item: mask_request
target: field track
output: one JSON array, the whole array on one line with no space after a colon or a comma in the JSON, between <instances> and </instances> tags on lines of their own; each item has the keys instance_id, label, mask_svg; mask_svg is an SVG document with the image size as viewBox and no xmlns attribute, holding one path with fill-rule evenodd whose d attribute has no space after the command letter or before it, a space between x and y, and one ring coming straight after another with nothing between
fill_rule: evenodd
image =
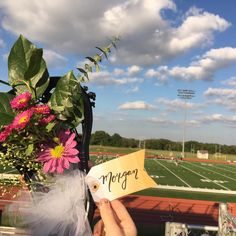
<instances>
[{"instance_id":1,"label":"field track","mask_svg":"<svg viewBox=\"0 0 236 236\"><path fill-rule=\"evenodd\" d=\"M127 208L136 224L143 224L158 225L163 224L168 221L171 222L178 222L192 224L208 225L213 226L218 226L218 210L219 204L218 202L208 201L192 200L180 199L168 198L156 197L133 195L126 196L122 200ZM230 213L236 216L236 203L228 203L228 209ZM98 212L95 213L98 215Z\"/></svg>"},{"instance_id":2,"label":"field track","mask_svg":"<svg viewBox=\"0 0 236 236\"><path fill-rule=\"evenodd\" d=\"M217 226L218 222L218 210L219 204L218 202L210 201L193 200L170 198L157 197L134 195L130 195L121 199L127 208L130 213L136 224L151 225L158 225L163 224L168 221L171 222L179 222L191 224L200 224L204 225ZM7 194L3 197L0 198L0 210L4 210L5 206L13 201L17 201L18 198L12 199L13 194L15 194L20 188L13 188L11 193ZM236 217L236 203L229 203L228 208L229 212ZM98 211L96 211L95 216L96 218L98 215Z\"/></svg>"}]
</instances>

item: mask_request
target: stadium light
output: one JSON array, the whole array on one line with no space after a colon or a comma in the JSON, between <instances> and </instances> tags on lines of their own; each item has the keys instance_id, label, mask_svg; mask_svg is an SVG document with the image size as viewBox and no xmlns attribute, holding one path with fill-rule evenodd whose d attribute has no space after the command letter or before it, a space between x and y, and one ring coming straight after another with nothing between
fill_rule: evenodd
<instances>
[{"instance_id":1,"label":"stadium light","mask_svg":"<svg viewBox=\"0 0 236 236\"><path fill-rule=\"evenodd\" d=\"M185 103L184 106L184 116L183 127L183 131L182 148L182 156L184 159L185 155L185 142L186 130L186 126L187 110L187 103L186 101L191 99L195 96L195 92L194 90L182 89L178 89L177 92L177 96L182 99L184 99Z\"/></svg>"}]
</instances>

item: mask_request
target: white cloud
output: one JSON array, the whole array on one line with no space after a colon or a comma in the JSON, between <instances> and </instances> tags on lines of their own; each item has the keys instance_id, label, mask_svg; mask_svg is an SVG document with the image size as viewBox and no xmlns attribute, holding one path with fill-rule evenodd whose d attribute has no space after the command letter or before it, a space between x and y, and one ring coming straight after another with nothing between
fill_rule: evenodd
<instances>
[{"instance_id":1,"label":"white cloud","mask_svg":"<svg viewBox=\"0 0 236 236\"><path fill-rule=\"evenodd\" d=\"M157 124L170 125L176 125L177 123L176 121L172 120L165 119L163 118L155 117L151 117L147 119L149 121Z\"/></svg>"},{"instance_id":2,"label":"white cloud","mask_svg":"<svg viewBox=\"0 0 236 236\"><path fill-rule=\"evenodd\" d=\"M68 60L63 56L51 50L44 50L43 52L43 56L46 62L49 67L57 68L60 67L64 67L66 64Z\"/></svg>"},{"instance_id":3,"label":"white cloud","mask_svg":"<svg viewBox=\"0 0 236 236\"><path fill-rule=\"evenodd\" d=\"M167 19L163 19L162 14L163 10L169 9L174 12L177 8L173 0L115 0L111 1L107 0L94 1L90 0L85 1L79 0L60 0L56 1L44 0L39 1L35 0L1 0L0 6L3 13L2 24L3 28L17 35L21 33L31 40L45 44L49 48L58 52L69 52L90 55L92 49L96 46L103 46L105 38L116 35L120 35L122 40L118 48L117 55L110 58L113 60L119 60L119 62L138 65L153 64L171 59L193 48L199 47L214 40L214 32L222 32L230 26L229 22L217 15L202 11L196 8L188 11L179 26L173 26Z\"/></svg>"},{"instance_id":4,"label":"white cloud","mask_svg":"<svg viewBox=\"0 0 236 236\"><path fill-rule=\"evenodd\" d=\"M236 85L236 76L234 76L226 80L222 81L222 84L229 86L231 86L235 87Z\"/></svg>"},{"instance_id":5,"label":"white cloud","mask_svg":"<svg viewBox=\"0 0 236 236\"><path fill-rule=\"evenodd\" d=\"M4 46L6 45L4 41L4 40L0 38L0 48L6 47Z\"/></svg>"},{"instance_id":6,"label":"white cloud","mask_svg":"<svg viewBox=\"0 0 236 236\"><path fill-rule=\"evenodd\" d=\"M203 107L203 105L202 104L198 104L194 103L186 102L183 100L178 99L170 100L164 98L160 98L156 100L156 103L159 105L165 105L168 110L185 109L185 108L188 109L198 109Z\"/></svg>"},{"instance_id":7,"label":"white cloud","mask_svg":"<svg viewBox=\"0 0 236 236\"><path fill-rule=\"evenodd\" d=\"M176 66L170 69L166 66L160 66L157 70L149 72L147 75L157 75L161 74L163 80L167 80L169 76L170 77L187 81L200 80L204 80L208 81L212 80L216 71L229 67L231 65L236 63L236 48L228 47L223 48L212 49L205 53L199 60L193 61L190 65L186 67Z\"/></svg>"},{"instance_id":8,"label":"white cloud","mask_svg":"<svg viewBox=\"0 0 236 236\"><path fill-rule=\"evenodd\" d=\"M211 87L207 89L204 93L205 96L215 96L224 98L228 97L226 98L235 98L236 96L236 89L232 89L216 88L211 88Z\"/></svg>"},{"instance_id":9,"label":"white cloud","mask_svg":"<svg viewBox=\"0 0 236 236\"><path fill-rule=\"evenodd\" d=\"M6 53L2 55L2 57L4 61L7 61L9 56L9 53Z\"/></svg>"},{"instance_id":10,"label":"white cloud","mask_svg":"<svg viewBox=\"0 0 236 236\"><path fill-rule=\"evenodd\" d=\"M113 74L107 71L103 71L99 72L95 72L90 74L90 82L96 84L100 86L115 85L120 85L135 84L139 84L143 82L143 79L134 77L113 77Z\"/></svg>"},{"instance_id":11,"label":"white cloud","mask_svg":"<svg viewBox=\"0 0 236 236\"><path fill-rule=\"evenodd\" d=\"M223 107L228 109L232 111L236 111L236 89L215 88L208 88L204 93L205 96L209 98L211 98L206 102L209 104L215 104Z\"/></svg>"},{"instance_id":12,"label":"white cloud","mask_svg":"<svg viewBox=\"0 0 236 236\"><path fill-rule=\"evenodd\" d=\"M126 92L129 93L135 93L139 91L139 86L134 86L136 87L132 87L132 88L127 90Z\"/></svg>"},{"instance_id":13,"label":"white cloud","mask_svg":"<svg viewBox=\"0 0 236 236\"><path fill-rule=\"evenodd\" d=\"M201 122L198 120L187 120L186 123L190 125L198 125L196 126L200 125Z\"/></svg>"},{"instance_id":14,"label":"white cloud","mask_svg":"<svg viewBox=\"0 0 236 236\"><path fill-rule=\"evenodd\" d=\"M186 13L186 17L181 26L172 31L173 37L169 43L169 50L175 54L179 52L184 52L190 49L198 44L204 45L205 44L209 44L213 40L213 36L212 31L223 31L230 26L230 23L218 16L207 12L203 12L202 10L195 8L197 7L193 7Z\"/></svg>"},{"instance_id":15,"label":"white cloud","mask_svg":"<svg viewBox=\"0 0 236 236\"><path fill-rule=\"evenodd\" d=\"M145 72L145 76L150 77L154 77L158 76L158 71L156 71L153 69L148 69L146 73Z\"/></svg>"},{"instance_id":16,"label":"white cloud","mask_svg":"<svg viewBox=\"0 0 236 236\"><path fill-rule=\"evenodd\" d=\"M227 116L220 114L213 114L208 116L207 116L203 118L202 117L202 122L209 123L218 122L223 123L229 125L236 125L236 116Z\"/></svg>"},{"instance_id":17,"label":"white cloud","mask_svg":"<svg viewBox=\"0 0 236 236\"><path fill-rule=\"evenodd\" d=\"M161 84L166 84L168 80L168 67L166 66L161 66L156 70L152 69L148 69L146 73L145 74L146 77L152 78L156 78L158 86L159 84L163 85Z\"/></svg>"},{"instance_id":18,"label":"white cloud","mask_svg":"<svg viewBox=\"0 0 236 236\"><path fill-rule=\"evenodd\" d=\"M133 76L138 74L142 69L141 67L136 65L133 65L129 67L128 66L127 71L129 76Z\"/></svg>"},{"instance_id":19,"label":"white cloud","mask_svg":"<svg viewBox=\"0 0 236 236\"><path fill-rule=\"evenodd\" d=\"M119 68L115 68L113 71L114 75L117 76L124 75L125 73L125 71L124 70Z\"/></svg>"},{"instance_id":20,"label":"white cloud","mask_svg":"<svg viewBox=\"0 0 236 236\"><path fill-rule=\"evenodd\" d=\"M118 108L118 109L123 110L149 110L154 108L154 106L143 101L136 101L134 102L127 102L123 104L121 104Z\"/></svg>"}]
</instances>

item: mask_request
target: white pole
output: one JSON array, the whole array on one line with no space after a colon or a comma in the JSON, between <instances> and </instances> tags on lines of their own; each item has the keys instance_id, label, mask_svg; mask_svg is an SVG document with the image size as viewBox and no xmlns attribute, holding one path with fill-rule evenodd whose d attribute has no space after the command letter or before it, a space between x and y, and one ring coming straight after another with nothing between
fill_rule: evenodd
<instances>
[{"instance_id":1,"label":"white pole","mask_svg":"<svg viewBox=\"0 0 236 236\"><path fill-rule=\"evenodd\" d=\"M186 126L187 112L187 105L186 100L185 98L184 111L184 115L183 130L183 134L182 149L182 157L185 158L185 142L186 130Z\"/></svg>"},{"instance_id":2,"label":"white pole","mask_svg":"<svg viewBox=\"0 0 236 236\"><path fill-rule=\"evenodd\" d=\"M193 90L181 89L176 90L178 91L178 97L181 97L179 98L184 99L184 115L183 128L183 132L182 149L182 156L184 159L185 155L185 145L186 127L187 111L187 104L186 100L189 99L193 98L195 93L195 91Z\"/></svg>"}]
</instances>

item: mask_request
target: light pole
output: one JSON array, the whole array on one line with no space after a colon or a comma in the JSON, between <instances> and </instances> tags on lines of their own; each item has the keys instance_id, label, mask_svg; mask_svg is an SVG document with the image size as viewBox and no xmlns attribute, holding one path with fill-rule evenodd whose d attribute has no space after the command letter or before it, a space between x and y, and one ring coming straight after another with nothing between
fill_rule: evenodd
<instances>
[{"instance_id":1,"label":"light pole","mask_svg":"<svg viewBox=\"0 0 236 236\"><path fill-rule=\"evenodd\" d=\"M192 99L194 97L195 93L195 91L194 90L182 89L178 89L177 92L178 92L177 96L182 99L184 99L185 103L184 104L184 115L183 128L183 132L182 149L182 156L184 159L185 155L185 143L186 129L186 125L187 109L187 102L185 101Z\"/></svg>"}]
</instances>

